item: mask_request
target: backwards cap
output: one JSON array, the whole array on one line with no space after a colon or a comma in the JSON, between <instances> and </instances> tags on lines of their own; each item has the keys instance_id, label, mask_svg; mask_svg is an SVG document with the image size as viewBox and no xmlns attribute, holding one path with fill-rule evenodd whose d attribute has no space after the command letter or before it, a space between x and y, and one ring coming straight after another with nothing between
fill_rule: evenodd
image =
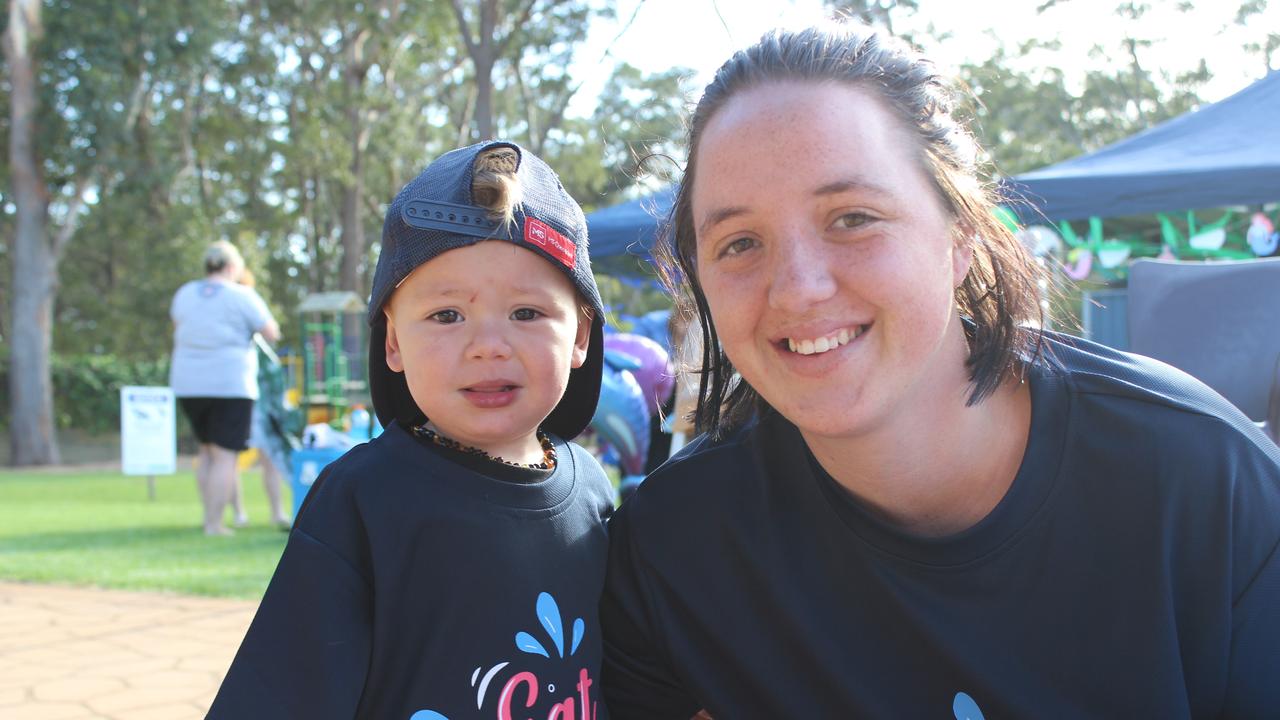
<instances>
[{"instance_id":1,"label":"backwards cap","mask_svg":"<svg viewBox=\"0 0 1280 720\"><path fill-rule=\"evenodd\" d=\"M537 157L510 142L486 142L444 153L402 189L388 207L384 223L381 248L373 280L368 316L371 328L369 350L369 378L372 404L379 420L384 426L394 419L407 428L426 419L411 396L403 373L390 371L385 360L386 319L382 308L395 289L414 269L446 251L488 240L505 240L535 252L566 274L593 312L591 333L585 363L571 371L565 393L542 425L545 430L570 440L588 426L598 401L602 370L604 308L590 267L586 221L579 206L562 187L554 171ZM514 208L513 223L490 219L489 210L476 204L472 194L473 171L477 156L489 149L508 147L516 153L517 175L522 188L522 202Z\"/></svg>"}]
</instances>

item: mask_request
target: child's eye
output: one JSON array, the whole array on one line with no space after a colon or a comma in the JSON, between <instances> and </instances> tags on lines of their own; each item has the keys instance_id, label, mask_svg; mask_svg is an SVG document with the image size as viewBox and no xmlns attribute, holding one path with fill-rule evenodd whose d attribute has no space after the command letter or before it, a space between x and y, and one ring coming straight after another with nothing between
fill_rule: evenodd
<instances>
[{"instance_id":1,"label":"child's eye","mask_svg":"<svg viewBox=\"0 0 1280 720\"><path fill-rule=\"evenodd\" d=\"M511 317L513 320L520 321L530 321L541 317L542 313L535 309L531 308L519 308L512 312Z\"/></svg>"},{"instance_id":2,"label":"child's eye","mask_svg":"<svg viewBox=\"0 0 1280 720\"><path fill-rule=\"evenodd\" d=\"M855 229L867 225L875 220L871 216L861 212L851 212L840 216L836 220L833 225L838 228L847 229Z\"/></svg>"},{"instance_id":3,"label":"child's eye","mask_svg":"<svg viewBox=\"0 0 1280 720\"><path fill-rule=\"evenodd\" d=\"M448 310L443 310L433 313L429 317L441 324L453 324L462 320L461 314L454 310L450 309Z\"/></svg>"},{"instance_id":4,"label":"child's eye","mask_svg":"<svg viewBox=\"0 0 1280 720\"><path fill-rule=\"evenodd\" d=\"M729 243L721 250L720 257L727 257L740 254L752 248L756 243L755 239L747 236L743 236L735 239Z\"/></svg>"}]
</instances>

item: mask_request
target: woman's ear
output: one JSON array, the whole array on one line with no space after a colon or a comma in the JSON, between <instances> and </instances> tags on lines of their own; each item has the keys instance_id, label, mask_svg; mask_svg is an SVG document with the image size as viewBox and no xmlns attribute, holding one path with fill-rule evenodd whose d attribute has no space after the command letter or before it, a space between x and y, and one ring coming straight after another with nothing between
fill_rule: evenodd
<instances>
[{"instance_id":1,"label":"woman's ear","mask_svg":"<svg viewBox=\"0 0 1280 720\"><path fill-rule=\"evenodd\" d=\"M404 372L404 367L392 315L389 309L384 310L386 328L384 349L385 359L388 368L394 372Z\"/></svg>"},{"instance_id":2,"label":"woman's ear","mask_svg":"<svg viewBox=\"0 0 1280 720\"><path fill-rule=\"evenodd\" d=\"M583 307L579 312L578 322L571 362L571 368L580 368L585 362L590 341L593 322L593 313L591 309Z\"/></svg>"}]
</instances>

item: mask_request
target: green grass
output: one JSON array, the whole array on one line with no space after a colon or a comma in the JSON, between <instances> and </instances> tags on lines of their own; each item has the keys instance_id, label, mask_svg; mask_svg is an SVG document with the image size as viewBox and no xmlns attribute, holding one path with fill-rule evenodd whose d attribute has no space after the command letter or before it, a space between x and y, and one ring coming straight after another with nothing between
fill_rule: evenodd
<instances>
[{"instance_id":1,"label":"green grass","mask_svg":"<svg viewBox=\"0 0 1280 720\"><path fill-rule=\"evenodd\" d=\"M252 599L260 599L283 549L287 534L268 525L267 503L257 469L242 475L251 526L238 530L233 537L205 537L200 528L201 508L191 471L156 478L156 500L148 500L146 477L123 476L117 471L58 472L0 471L0 579Z\"/></svg>"}]
</instances>

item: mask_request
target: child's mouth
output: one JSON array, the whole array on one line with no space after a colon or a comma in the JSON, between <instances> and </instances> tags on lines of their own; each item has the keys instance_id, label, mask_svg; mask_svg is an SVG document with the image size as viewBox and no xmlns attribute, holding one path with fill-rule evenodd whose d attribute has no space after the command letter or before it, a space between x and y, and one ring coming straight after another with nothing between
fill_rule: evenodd
<instances>
[{"instance_id":1,"label":"child's mouth","mask_svg":"<svg viewBox=\"0 0 1280 720\"><path fill-rule=\"evenodd\" d=\"M474 406L481 408L495 408L504 407L514 402L519 386L514 383L504 380L479 383L463 388L463 394Z\"/></svg>"}]
</instances>

